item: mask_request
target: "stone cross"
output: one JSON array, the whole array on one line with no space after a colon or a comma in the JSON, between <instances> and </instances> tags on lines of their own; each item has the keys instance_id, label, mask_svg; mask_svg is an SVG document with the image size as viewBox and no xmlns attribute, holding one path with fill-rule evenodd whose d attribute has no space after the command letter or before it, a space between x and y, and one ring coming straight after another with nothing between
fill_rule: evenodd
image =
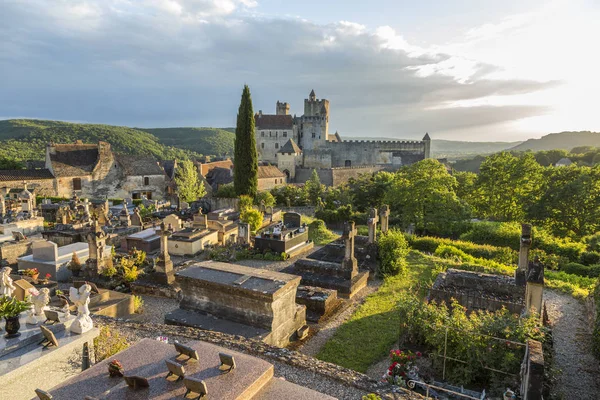
<instances>
[{"instance_id":1,"label":"stone cross","mask_svg":"<svg viewBox=\"0 0 600 400\"><path fill-rule=\"evenodd\" d=\"M132 215L130 219L131 221L131 225L134 226L138 226L143 227L143 223L141 215L138 207L135 207L133 213L133 217Z\"/></svg>"},{"instance_id":2,"label":"stone cross","mask_svg":"<svg viewBox=\"0 0 600 400\"><path fill-rule=\"evenodd\" d=\"M381 231L382 233L386 233L388 231L389 227L389 218L390 212L389 205L383 205L381 211L380 210L381 227Z\"/></svg>"},{"instance_id":3,"label":"stone cross","mask_svg":"<svg viewBox=\"0 0 600 400\"><path fill-rule=\"evenodd\" d=\"M515 281L517 285L521 286L525 286L525 276L529 263L529 251L531 247L532 243L532 225L528 224L522 224L522 232L520 242L520 246L518 266L517 270L515 272Z\"/></svg>"},{"instance_id":4,"label":"stone cross","mask_svg":"<svg viewBox=\"0 0 600 400\"><path fill-rule=\"evenodd\" d=\"M156 277L159 282L165 284L169 284L173 283L175 278L173 268L173 263L168 252L168 238L173 234L173 228L170 224L168 228L163 221L160 226L160 230L157 231L160 237L160 253L154 269L157 273Z\"/></svg>"},{"instance_id":5,"label":"stone cross","mask_svg":"<svg viewBox=\"0 0 600 400\"><path fill-rule=\"evenodd\" d=\"M346 273L347 277L352 278L358 274L357 260L354 256L354 246L355 236L357 235L357 231L355 227L355 223L352 221L348 221L344 223L344 229L342 237L345 242L345 256L342 262L342 267Z\"/></svg>"},{"instance_id":6,"label":"stone cross","mask_svg":"<svg viewBox=\"0 0 600 400\"><path fill-rule=\"evenodd\" d=\"M375 243L376 239L377 231L377 224L379 221L378 213L376 208L371 208L368 220L368 233L369 237L368 242L369 244Z\"/></svg>"}]
</instances>

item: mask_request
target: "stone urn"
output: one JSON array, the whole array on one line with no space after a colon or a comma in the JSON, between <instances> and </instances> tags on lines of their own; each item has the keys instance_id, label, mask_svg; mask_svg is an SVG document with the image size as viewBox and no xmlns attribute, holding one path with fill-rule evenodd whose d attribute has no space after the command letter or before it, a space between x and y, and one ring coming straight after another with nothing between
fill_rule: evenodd
<instances>
[{"instance_id":1,"label":"stone urn","mask_svg":"<svg viewBox=\"0 0 600 400\"><path fill-rule=\"evenodd\" d=\"M6 333L5 338L10 339L10 338L14 338L20 336L20 326L19 315L15 316L9 317L5 317L6 322L5 327Z\"/></svg>"}]
</instances>

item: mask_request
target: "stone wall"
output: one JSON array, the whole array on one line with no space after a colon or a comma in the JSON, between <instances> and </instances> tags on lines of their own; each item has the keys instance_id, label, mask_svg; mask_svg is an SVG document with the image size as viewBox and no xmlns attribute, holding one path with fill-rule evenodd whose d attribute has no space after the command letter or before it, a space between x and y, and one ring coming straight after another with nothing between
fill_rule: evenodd
<instances>
[{"instance_id":1,"label":"stone wall","mask_svg":"<svg viewBox=\"0 0 600 400\"><path fill-rule=\"evenodd\" d=\"M20 257L31 254L32 241L26 240L27 241L15 242L5 242L0 245L0 259L5 260L11 265L17 265L17 258Z\"/></svg>"},{"instance_id":2,"label":"stone wall","mask_svg":"<svg viewBox=\"0 0 600 400\"><path fill-rule=\"evenodd\" d=\"M532 340L527 341L527 349L521 370L521 392L523 400L543 400L544 372L545 367L544 362L544 358L542 345L539 341Z\"/></svg>"},{"instance_id":3,"label":"stone wall","mask_svg":"<svg viewBox=\"0 0 600 400\"><path fill-rule=\"evenodd\" d=\"M351 178L357 178L362 174L371 174L382 169L382 166L378 166L370 165L371 166L344 167L316 169L317 173L322 184L329 186L336 186L347 182ZM313 168L297 168L295 182L298 183L304 183L309 180L312 174Z\"/></svg>"},{"instance_id":4,"label":"stone wall","mask_svg":"<svg viewBox=\"0 0 600 400\"><path fill-rule=\"evenodd\" d=\"M415 163L425 158L425 146L423 141L373 141L363 140L352 141L332 142L328 142L326 148L331 150L332 158L332 167L342 167L347 166L346 162L350 160L351 166L360 165L372 165L383 164L396 166L398 167Z\"/></svg>"},{"instance_id":5,"label":"stone wall","mask_svg":"<svg viewBox=\"0 0 600 400\"><path fill-rule=\"evenodd\" d=\"M55 191L54 179L28 179L27 184L28 190L35 194L37 196L55 196L56 190ZM19 180L17 181L5 181L0 183L0 187L8 189L23 189L23 180Z\"/></svg>"},{"instance_id":6,"label":"stone wall","mask_svg":"<svg viewBox=\"0 0 600 400\"><path fill-rule=\"evenodd\" d=\"M233 208L233 209L238 210L239 204L239 198L226 198L212 197L207 199L210 203L210 211Z\"/></svg>"}]
</instances>

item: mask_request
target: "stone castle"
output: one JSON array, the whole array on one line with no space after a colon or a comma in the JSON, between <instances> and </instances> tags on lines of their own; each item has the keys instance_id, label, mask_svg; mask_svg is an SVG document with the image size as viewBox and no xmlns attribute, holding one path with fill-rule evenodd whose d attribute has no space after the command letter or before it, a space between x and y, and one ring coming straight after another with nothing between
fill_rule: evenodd
<instances>
[{"instance_id":1,"label":"stone castle","mask_svg":"<svg viewBox=\"0 0 600 400\"><path fill-rule=\"evenodd\" d=\"M292 181L303 182L308 174L304 170L317 169L320 175L324 175L326 181L336 179L326 176L332 174L331 170L356 169L355 174L368 170L395 169L430 157L430 139L428 134L420 141L392 141L342 140L338 133L329 134L329 101L325 99L318 99L313 89L308 98L304 100L304 114L300 117L289 115L290 107L289 103L276 101L276 115L263 114L260 110L255 116L255 129L257 147L261 161L276 164Z\"/></svg>"}]
</instances>

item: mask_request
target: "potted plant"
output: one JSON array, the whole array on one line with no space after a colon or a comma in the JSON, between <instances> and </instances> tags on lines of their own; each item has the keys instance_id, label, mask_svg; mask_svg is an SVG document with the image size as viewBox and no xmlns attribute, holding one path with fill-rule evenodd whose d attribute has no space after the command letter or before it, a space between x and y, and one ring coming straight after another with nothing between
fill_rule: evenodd
<instances>
[{"instance_id":1,"label":"potted plant","mask_svg":"<svg viewBox=\"0 0 600 400\"><path fill-rule=\"evenodd\" d=\"M78 257L76 252L73 252L72 260L68 263L67 268L71 271L73 276L75 277L79 277L82 267L82 265Z\"/></svg>"},{"instance_id":2,"label":"potted plant","mask_svg":"<svg viewBox=\"0 0 600 400\"><path fill-rule=\"evenodd\" d=\"M122 377L124 373L124 370L122 365L119 361L115 359L116 360L112 360L108 366L108 368L109 376L114 377Z\"/></svg>"},{"instance_id":3,"label":"potted plant","mask_svg":"<svg viewBox=\"0 0 600 400\"><path fill-rule=\"evenodd\" d=\"M31 268L29 269L25 269L23 272L24 275L30 277L32 280L37 282L37 280L39 276L39 270L36 268Z\"/></svg>"},{"instance_id":4,"label":"potted plant","mask_svg":"<svg viewBox=\"0 0 600 400\"><path fill-rule=\"evenodd\" d=\"M6 333L5 337L6 339L17 337L21 334L19 332L20 327L19 316L22 312L29 310L32 304L26 301L20 301L13 297L3 296L0 299L0 317L4 317L6 322L5 327Z\"/></svg>"}]
</instances>

